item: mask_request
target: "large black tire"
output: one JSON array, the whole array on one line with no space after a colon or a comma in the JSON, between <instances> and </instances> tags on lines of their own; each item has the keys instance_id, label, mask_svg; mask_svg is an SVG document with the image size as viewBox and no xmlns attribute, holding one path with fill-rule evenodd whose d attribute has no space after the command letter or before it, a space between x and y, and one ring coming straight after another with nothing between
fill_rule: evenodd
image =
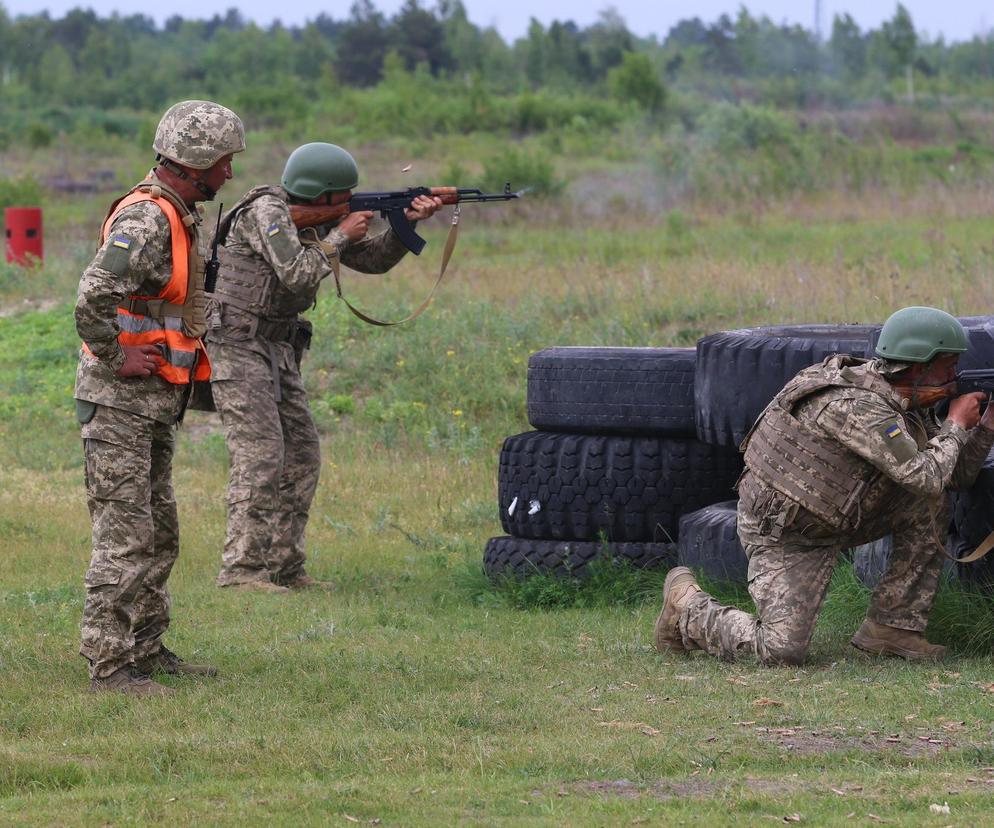
<instances>
[{"instance_id":1,"label":"large black tire","mask_svg":"<svg viewBox=\"0 0 994 828\"><path fill-rule=\"evenodd\" d=\"M956 557L962 557L972 552L994 529L994 454L987 458L972 487L965 491L953 493L952 504L953 547L952 553ZM965 582L988 586L994 583L994 551L977 562L956 565L959 576Z\"/></svg>"},{"instance_id":2,"label":"large black tire","mask_svg":"<svg viewBox=\"0 0 994 828\"><path fill-rule=\"evenodd\" d=\"M994 369L994 317L989 316L960 317L961 322L966 330L969 342L969 350L961 356L957 366L959 370L982 369Z\"/></svg>"},{"instance_id":3,"label":"large black tire","mask_svg":"<svg viewBox=\"0 0 994 828\"><path fill-rule=\"evenodd\" d=\"M852 550L853 567L857 578L867 587L871 590L875 588L880 579L888 569L893 549L893 538L890 534L881 538L857 547ZM945 577L954 579L958 577L957 565L947 557L943 563L943 573ZM957 555L957 537L951 535L947 540L946 549L948 555Z\"/></svg>"},{"instance_id":4,"label":"large black tire","mask_svg":"<svg viewBox=\"0 0 994 828\"><path fill-rule=\"evenodd\" d=\"M501 451L498 486L501 525L508 534L523 538L594 541L602 538L614 542L672 542L677 536L679 516L734 495L732 488L743 467L739 453L687 439L568 434L533 431L506 438Z\"/></svg>"},{"instance_id":5,"label":"large black tire","mask_svg":"<svg viewBox=\"0 0 994 828\"><path fill-rule=\"evenodd\" d=\"M893 539L891 535L887 536L859 546L852 550L853 565L856 577L865 586L872 590L886 571L888 567L893 547Z\"/></svg>"},{"instance_id":6,"label":"large black tire","mask_svg":"<svg viewBox=\"0 0 994 828\"><path fill-rule=\"evenodd\" d=\"M717 445L738 446L764 408L789 380L800 371L835 353L845 353L860 357L872 356L880 325L799 325L735 330L704 337L697 343L697 361L695 377L696 425L699 439Z\"/></svg>"},{"instance_id":7,"label":"large black tire","mask_svg":"<svg viewBox=\"0 0 994 828\"><path fill-rule=\"evenodd\" d=\"M528 363L527 408L530 425L539 430L647 435L694 436L694 387L695 349L686 348L554 347L532 354Z\"/></svg>"},{"instance_id":8,"label":"large black tire","mask_svg":"<svg viewBox=\"0 0 994 828\"><path fill-rule=\"evenodd\" d=\"M983 541L994 528L994 456L989 456L980 470L974 483L968 490L952 493L952 523L955 533L966 543L975 547Z\"/></svg>"},{"instance_id":9,"label":"large black tire","mask_svg":"<svg viewBox=\"0 0 994 828\"><path fill-rule=\"evenodd\" d=\"M678 549L678 561L681 565L691 567L712 581L745 583L747 579L748 561L737 535L736 519L737 501L733 500L710 505L684 516L680 519Z\"/></svg>"},{"instance_id":10,"label":"large black tire","mask_svg":"<svg viewBox=\"0 0 994 828\"><path fill-rule=\"evenodd\" d=\"M674 544L662 543L606 543L583 541L562 541L518 538L504 536L491 538L486 545L484 555L484 572L491 578L507 577L522 578L537 574L543 574L583 579L589 575L589 565L595 560L608 556L615 561L639 569L658 569L672 567L676 562L676 548Z\"/></svg>"}]
</instances>

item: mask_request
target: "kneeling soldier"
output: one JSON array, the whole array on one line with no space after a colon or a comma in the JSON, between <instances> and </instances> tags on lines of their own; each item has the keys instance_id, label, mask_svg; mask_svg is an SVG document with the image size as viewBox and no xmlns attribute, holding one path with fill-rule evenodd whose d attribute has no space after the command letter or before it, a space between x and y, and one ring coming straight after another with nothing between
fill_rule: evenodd
<instances>
[{"instance_id":1,"label":"kneeling soldier","mask_svg":"<svg viewBox=\"0 0 994 828\"><path fill-rule=\"evenodd\" d=\"M909 659L941 659L945 647L929 643L923 635L939 581L947 516L946 489L971 486L994 441L994 406L980 416L981 392L953 398L946 421L940 426L932 407L952 392L958 355L967 350L967 336L957 319L938 309L913 307L895 312L883 326L873 361L838 355L798 373L763 411L744 443L746 470L739 484L738 535L749 560L748 587L758 612L756 616L723 605L701 590L689 569L677 567L667 575L655 631L656 648L661 651L704 650L729 661L752 656L767 665L795 665L803 662L839 551L892 534L893 550L888 569L873 592L866 618L851 644L869 653L894 655Z\"/></svg>"}]
</instances>

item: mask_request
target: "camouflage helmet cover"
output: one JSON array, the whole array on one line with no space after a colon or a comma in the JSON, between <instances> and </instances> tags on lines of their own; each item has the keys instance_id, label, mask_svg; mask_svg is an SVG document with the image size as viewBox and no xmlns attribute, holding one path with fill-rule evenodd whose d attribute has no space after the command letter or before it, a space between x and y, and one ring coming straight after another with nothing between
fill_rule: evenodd
<instances>
[{"instance_id":1,"label":"camouflage helmet cover","mask_svg":"<svg viewBox=\"0 0 994 828\"><path fill-rule=\"evenodd\" d=\"M882 329L876 345L877 355L891 361L907 363L927 363L938 355L946 353L962 353L968 350L967 336L961 323L953 316L939 309L927 307L907 307L897 311L888 318Z\"/></svg>"},{"instance_id":2,"label":"camouflage helmet cover","mask_svg":"<svg viewBox=\"0 0 994 828\"><path fill-rule=\"evenodd\" d=\"M313 199L327 193L354 189L358 183L359 174L357 165L352 155L340 146L322 142L312 142L296 148L288 157L281 180L284 189L293 196L306 199Z\"/></svg>"},{"instance_id":3,"label":"camouflage helmet cover","mask_svg":"<svg viewBox=\"0 0 994 828\"><path fill-rule=\"evenodd\" d=\"M245 149L245 136L243 122L232 110L213 102L198 100L187 100L175 104L167 110L158 124L153 143L153 148L157 154L174 162L193 169L208 169L226 155L240 152Z\"/></svg>"}]
</instances>

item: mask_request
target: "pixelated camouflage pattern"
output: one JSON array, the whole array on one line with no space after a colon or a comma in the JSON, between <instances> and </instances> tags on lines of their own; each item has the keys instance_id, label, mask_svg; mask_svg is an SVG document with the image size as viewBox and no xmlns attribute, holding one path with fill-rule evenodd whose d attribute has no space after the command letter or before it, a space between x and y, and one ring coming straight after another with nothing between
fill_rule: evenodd
<instances>
[{"instance_id":1,"label":"pixelated camouflage pattern","mask_svg":"<svg viewBox=\"0 0 994 828\"><path fill-rule=\"evenodd\" d=\"M290 344L273 343L274 356L278 364L281 401L276 402L270 357L233 345L210 343L208 349L215 371L212 381L213 396L224 427L230 459L230 474L227 492L228 514L222 569L216 581L222 586L253 580L270 580L285 584L304 572L305 551L304 534L320 471L320 451L317 431L309 410L307 397Z\"/></svg>"},{"instance_id":2,"label":"pixelated camouflage pattern","mask_svg":"<svg viewBox=\"0 0 994 828\"><path fill-rule=\"evenodd\" d=\"M220 291L209 298L207 347L212 363L212 392L224 426L231 464L228 492L228 521L219 585L269 578L283 584L304 573L304 533L319 474L320 460L318 438L291 343L284 337L266 337L259 334L260 316L245 309L249 305L266 304L263 322L293 322L297 317L295 309L312 305L323 279L332 273L326 254L317 247L301 244L289 213L287 193L280 187L261 187L252 190L229 212L223 262L237 261L240 281L265 285L264 289L246 291L234 297L240 306L219 299ZM390 229L352 244L333 224L317 229L327 243L335 245L345 266L367 273L384 273L408 252ZM224 263L217 282L222 291L239 291L237 284L225 283ZM264 304L258 297L270 297Z\"/></svg>"},{"instance_id":3,"label":"pixelated camouflage pattern","mask_svg":"<svg viewBox=\"0 0 994 828\"><path fill-rule=\"evenodd\" d=\"M208 341L236 343L263 355L268 354L268 342L257 336L258 318L287 321L295 318L299 309L310 307L316 299L322 282L332 271L326 255L316 246L302 244L290 215L286 191L278 187L259 187L252 190L225 216L230 222L221 256L222 264L215 296L208 300ZM386 272L404 257L408 250L390 229L353 243L333 225L317 228L324 241L335 246L344 265L360 272L373 274ZM238 265L239 282L252 282L257 288L247 290L226 276L226 266ZM234 302L223 302L223 294L231 294ZM248 310L248 306L261 308L259 315ZM222 219L222 234L226 224Z\"/></svg>"},{"instance_id":4,"label":"pixelated camouflage pattern","mask_svg":"<svg viewBox=\"0 0 994 828\"><path fill-rule=\"evenodd\" d=\"M967 432L949 421L940 429L932 414L907 410L907 402L882 378L877 361L852 361L847 357L832 357L799 373L763 412L746 443L746 464L765 484L783 493L799 507L819 515L821 520L840 529L858 526L863 514L875 511L879 502L891 499L896 486L916 496L936 497L950 485L961 449L967 442ZM840 511L839 502L850 491L863 491L847 512ZM771 424L775 421L780 429L793 426L791 433L780 436ZM784 418L781 403L794 411ZM802 393L807 387L813 390L806 397Z\"/></svg>"},{"instance_id":5,"label":"pixelated camouflage pattern","mask_svg":"<svg viewBox=\"0 0 994 828\"><path fill-rule=\"evenodd\" d=\"M971 486L994 442L994 433L979 425L968 432L948 422L940 427L932 411L904 412L893 397L853 397L849 389L831 389L800 403L795 412L799 419L814 426L881 472L881 477L861 501L859 525L846 531L832 528L782 492L747 471L739 485L738 534L749 560L748 587L757 609L757 616L720 604L704 592L693 597L680 617L680 630L686 647L699 648L727 660L753 656L766 665L795 664L803 661L839 552L893 533L894 545L889 568L873 592L867 618L888 626L920 632L925 629L942 568L944 532L948 522L947 489ZM902 432L890 437L887 432L896 419Z\"/></svg>"},{"instance_id":6,"label":"pixelated camouflage pattern","mask_svg":"<svg viewBox=\"0 0 994 828\"><path fill-rule=\"evenodd\" d=\"M156 153L184 166L196 169L208 169L226 155L240 152L245 149L245 132L241 119L231 110L214 102L198 100L187 100L175 104L167 110L158 124L152 145Z\"/></svg>"},{"instance_id":7,"label":"pixelated camouflage pattern","mask_svg":"<svg viewBox=\"0 0 994 828\"><path fill-rule=\"evenodd\" d=\"M139 202L124 209L115 217L107 238L81 276L75 309L76 330L91 351L92 356L81 349L74 392L75 398L124 410L166 423L174 423L181 410L183 387L168 382L157 376L145 378L122 378L113 373L123 364L124 356L117 339L118 333L117 308L129 295L156 296L171 279L172 257L168 219L159 207L151 202ZM111 264L115 272L104 266L108 255L120 256L122 251L113 247L114 240L123 236L131 241L126 261ZM198 244L195 233L192 243Z\"/></svg>"},{"instance_id":8,"label":"pixelated camouflage pattern","mask_svg":"<svg viewBox=\"0 0 994 828\"><path fill-rule=\"evenodd\" d=\"M177 509L171 482L171 468L174 446L174 427L127 411L99 406L92 420L82 426L87 501L92 523L92 556L85 578L86 593L81 630L81 654L89 660L91 677L103 678L127 665L156 653L169 623L170 598L165 584L179 552Z\"/></svg>"}]
</instances>

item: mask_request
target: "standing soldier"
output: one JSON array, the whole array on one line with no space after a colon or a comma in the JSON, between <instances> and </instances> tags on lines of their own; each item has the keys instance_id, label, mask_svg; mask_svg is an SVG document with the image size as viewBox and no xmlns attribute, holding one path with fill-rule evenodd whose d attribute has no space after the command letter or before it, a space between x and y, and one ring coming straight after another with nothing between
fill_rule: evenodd
<instances>
[{"instance_id":1,"label":"standing soldier","mask_svg":"<svg viewBox=\"0 0 994 828\"><path fill-rule=\"evenodd\" d=\"M940 309L913 307L897 311L885 322L875 351L880 359L868 361L841 355L798 373L766 408L744 442L746 471L739 485L738 534L749 560L748 583L758 616L724 606L701 590L688 568L676 567L666 578L654 639L660 652L701 649L727 660L755 657L765 665L795 665L803 662L839 551L888 535L894 535L890 565L873 592L866 618L850 643L863 651L913 660L940 659L946 648L927 642L924 632L941 573L947 512L945 490L970 486L994 442L994 405L980 418L981 392L953 398L941 427L931 406L955 393L955 365L969 343L960 322Z\"/></svg>"},{"instance_id":2,"label":"standing soldier","mask_svg":"<svg viewBox=\"0 0 994 828\"><path fill-rule=\"evenodd\" d=\"M113 205L102 227L99 251L81 276L75 312L76 328L83 342L74 390L84 446L87 500L92 522L92 557L85 579L86 592L80 652L90 663L91 689L150 696L174 692L151 679L153 673L216 675L215 668L188 664L165 647L161 639L168 626L170 601L166 582L179 550L177 514L171 479L175 427L182 414L192 380L209 378L210 368L200 340L204 333L204 254L195 202L209 200L232 175L232 156L245 148L243 123L231 110L210 101L185 101L172 106L159 122L153 144L158 163L146 179Z\"/></svg>"},{"instance_id":3,"label":"standing soldier","mask_svg":"<svg viewBox=\"0 0 994 828\"><path fill-rule=\"evenodd\" d=\"M227 530L218 585L275 593L329 585L312 579L305 571L304 532L320 472L319 441L300 374L300 360L311 339L311 324L298 315L313 305L322 280L332 273L332 258L364 273L384 273L398 262L407 250L391 229L367 238L370 212L351 213L333 225L320 228L311 241L300 237L289 212L290 204L340 204L347 201L358 181L358 168L352 156L342 148L328 143L307 143L289 155L280 186L259 186L249 191L223 218L218 232L220 269L214 292L209 294L207 345L213 368L210 387L224 426L231 464L227 496ZM441 205L441 200L420 195L406 214L409 222L430 217Z\"/></svg>"}]
</instances>

